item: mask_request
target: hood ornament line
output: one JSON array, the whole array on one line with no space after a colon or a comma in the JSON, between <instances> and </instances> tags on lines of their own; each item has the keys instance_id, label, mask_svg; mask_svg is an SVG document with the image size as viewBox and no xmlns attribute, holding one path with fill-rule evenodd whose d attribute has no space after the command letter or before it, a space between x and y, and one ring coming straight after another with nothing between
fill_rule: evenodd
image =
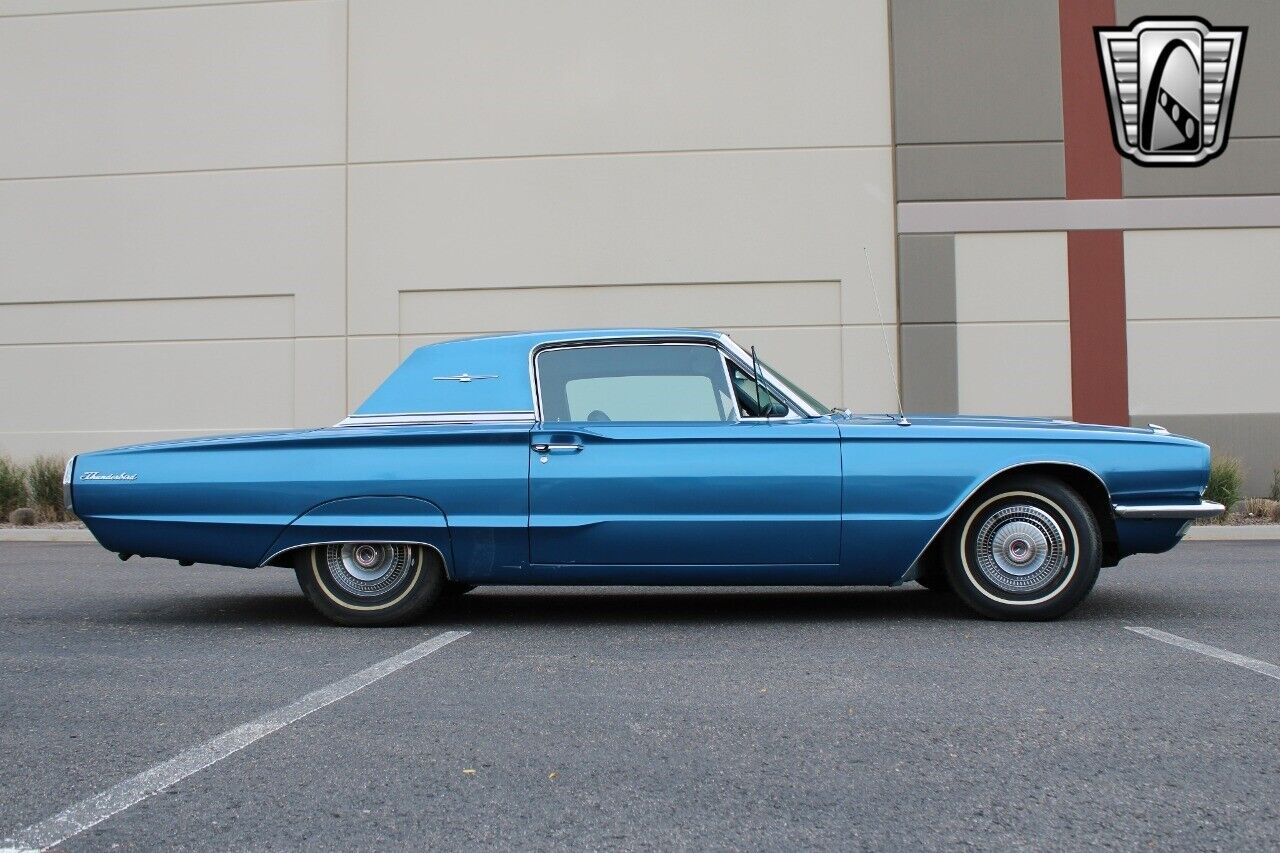
<instances>
[{"instance_id":1,"label":"hood ornament line","mask_svg":"<svg viewBox=\"0 0 1280 853\"><path fill-rule=\"evenodd\" d=\"M468 383L475 380L494 379L498 379L499 375L487 374L482 374L472 375L464 372L463 374L448 376L436 376L432 378L436 381L456 381L462 383Z\"/></svg>"}]
</instances>

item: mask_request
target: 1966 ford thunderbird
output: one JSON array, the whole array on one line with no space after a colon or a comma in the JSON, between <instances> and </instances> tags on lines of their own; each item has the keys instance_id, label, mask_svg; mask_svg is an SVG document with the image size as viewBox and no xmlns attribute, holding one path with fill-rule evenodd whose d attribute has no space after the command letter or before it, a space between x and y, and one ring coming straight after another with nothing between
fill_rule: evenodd
<instances>
[{"instance_id":1,"label":"1966 ford thunderbird","mask_svg":"<svg viewBox=\"0 0 1280 853\"><path fill-rule=\"evenodd\" d=\"M1209 447L1158 428L1119 428L1033 418L913 417L833 411L723 334L708 331L632 329L529 333L437 343L417 349L352 416L329 428L156 443L79 455L66 466L67 501L104 547L119 553L246 567L292 566L307 597L322 614L342 624L392 624L415 618L443 594L459 594L481 584L892 585L911 580L956 595L983 616L1040 620L1063 615L1083 600L1103 568L1137 552L1163 552L1179 542L1191 520L1224 510L1205 500Z\"/></svg>"}]
</instances>

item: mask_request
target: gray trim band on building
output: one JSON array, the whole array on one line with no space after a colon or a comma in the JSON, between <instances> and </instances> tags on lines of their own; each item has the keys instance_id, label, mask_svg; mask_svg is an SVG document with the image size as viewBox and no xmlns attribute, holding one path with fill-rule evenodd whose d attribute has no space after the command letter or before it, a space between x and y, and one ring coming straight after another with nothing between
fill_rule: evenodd
<instances>
[{"instance_id":1,"label":"gray trim band on building","mask_svg":"<svg viewBox=\"0 0 1280 853\"><path fill-rule=\"evenodd\" d=\"M1041 200L914 202L897 204L899 233L1017 232L1040 231L1280 227L1280 195L1259 196Z\"/></svg>"}]
</instances>

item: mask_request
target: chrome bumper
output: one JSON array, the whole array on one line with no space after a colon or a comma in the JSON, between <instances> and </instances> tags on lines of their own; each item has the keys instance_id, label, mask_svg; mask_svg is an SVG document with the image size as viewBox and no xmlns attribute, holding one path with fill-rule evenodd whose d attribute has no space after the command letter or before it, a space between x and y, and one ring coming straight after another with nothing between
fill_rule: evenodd
<instances>
[{"instance_id":1,"label":"chrome bumper","mask_svg":"<svg viewBox=\"0 0 1280 853\"><path fill-rule=\"evenodd\" d=\"M72 478L76 456L72 455L68 460L64 469L64 474L62 483L63 487L63 496L65 509L68 513L73 511L72 492Z\"/></svg>"},{"instance_id":2,"label":"chrome bumper","mask_svg":"<svg viewBox=\"0 0 1280 853\"><path fill-rule=\"evenodd\" d=\"M1198 504L1156 505L1130 506L1124 505L1113 505L1114 514L1119 518L1132 519L1190 519L1214 517L1223 513L1226 509L1222 504L1203 500Z\"/></svg>"}]
</instances>

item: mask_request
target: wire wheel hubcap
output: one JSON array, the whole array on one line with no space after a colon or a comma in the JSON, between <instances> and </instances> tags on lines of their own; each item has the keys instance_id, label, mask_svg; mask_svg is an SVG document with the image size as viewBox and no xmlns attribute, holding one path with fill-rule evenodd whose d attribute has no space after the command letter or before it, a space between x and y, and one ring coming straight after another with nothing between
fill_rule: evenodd
<instances>
[{"instance_id":1,"label":"wire wheel hubcap","mask_svg":"<svg viewBox=\"0 0 1280 853\"><path fill-rule=\"evenodd\" d=\"M399 586L410 574L413 564L412 551L408 546L376 543L345 543L327 545L325 555L330 575L342 590L354 596L368 598L383 595Z\"/></svg>"},{"instance_id":2,"label":"wire wheel hubcap","mask_svg":"<svg viewBox=\"0 0 1280 853\"><path fill-rule=\"evenodd\" d=\"M1059 524L1050 514L1038 507L1026 504L1018 504L1005 507L991 514L979 528L976 539L977 564L985 579L1001 591L1013 593L1033 593L1044 589L1056 579L1067 563L1067 547L1065 537Z\"/></svg>"}]
</instances>

